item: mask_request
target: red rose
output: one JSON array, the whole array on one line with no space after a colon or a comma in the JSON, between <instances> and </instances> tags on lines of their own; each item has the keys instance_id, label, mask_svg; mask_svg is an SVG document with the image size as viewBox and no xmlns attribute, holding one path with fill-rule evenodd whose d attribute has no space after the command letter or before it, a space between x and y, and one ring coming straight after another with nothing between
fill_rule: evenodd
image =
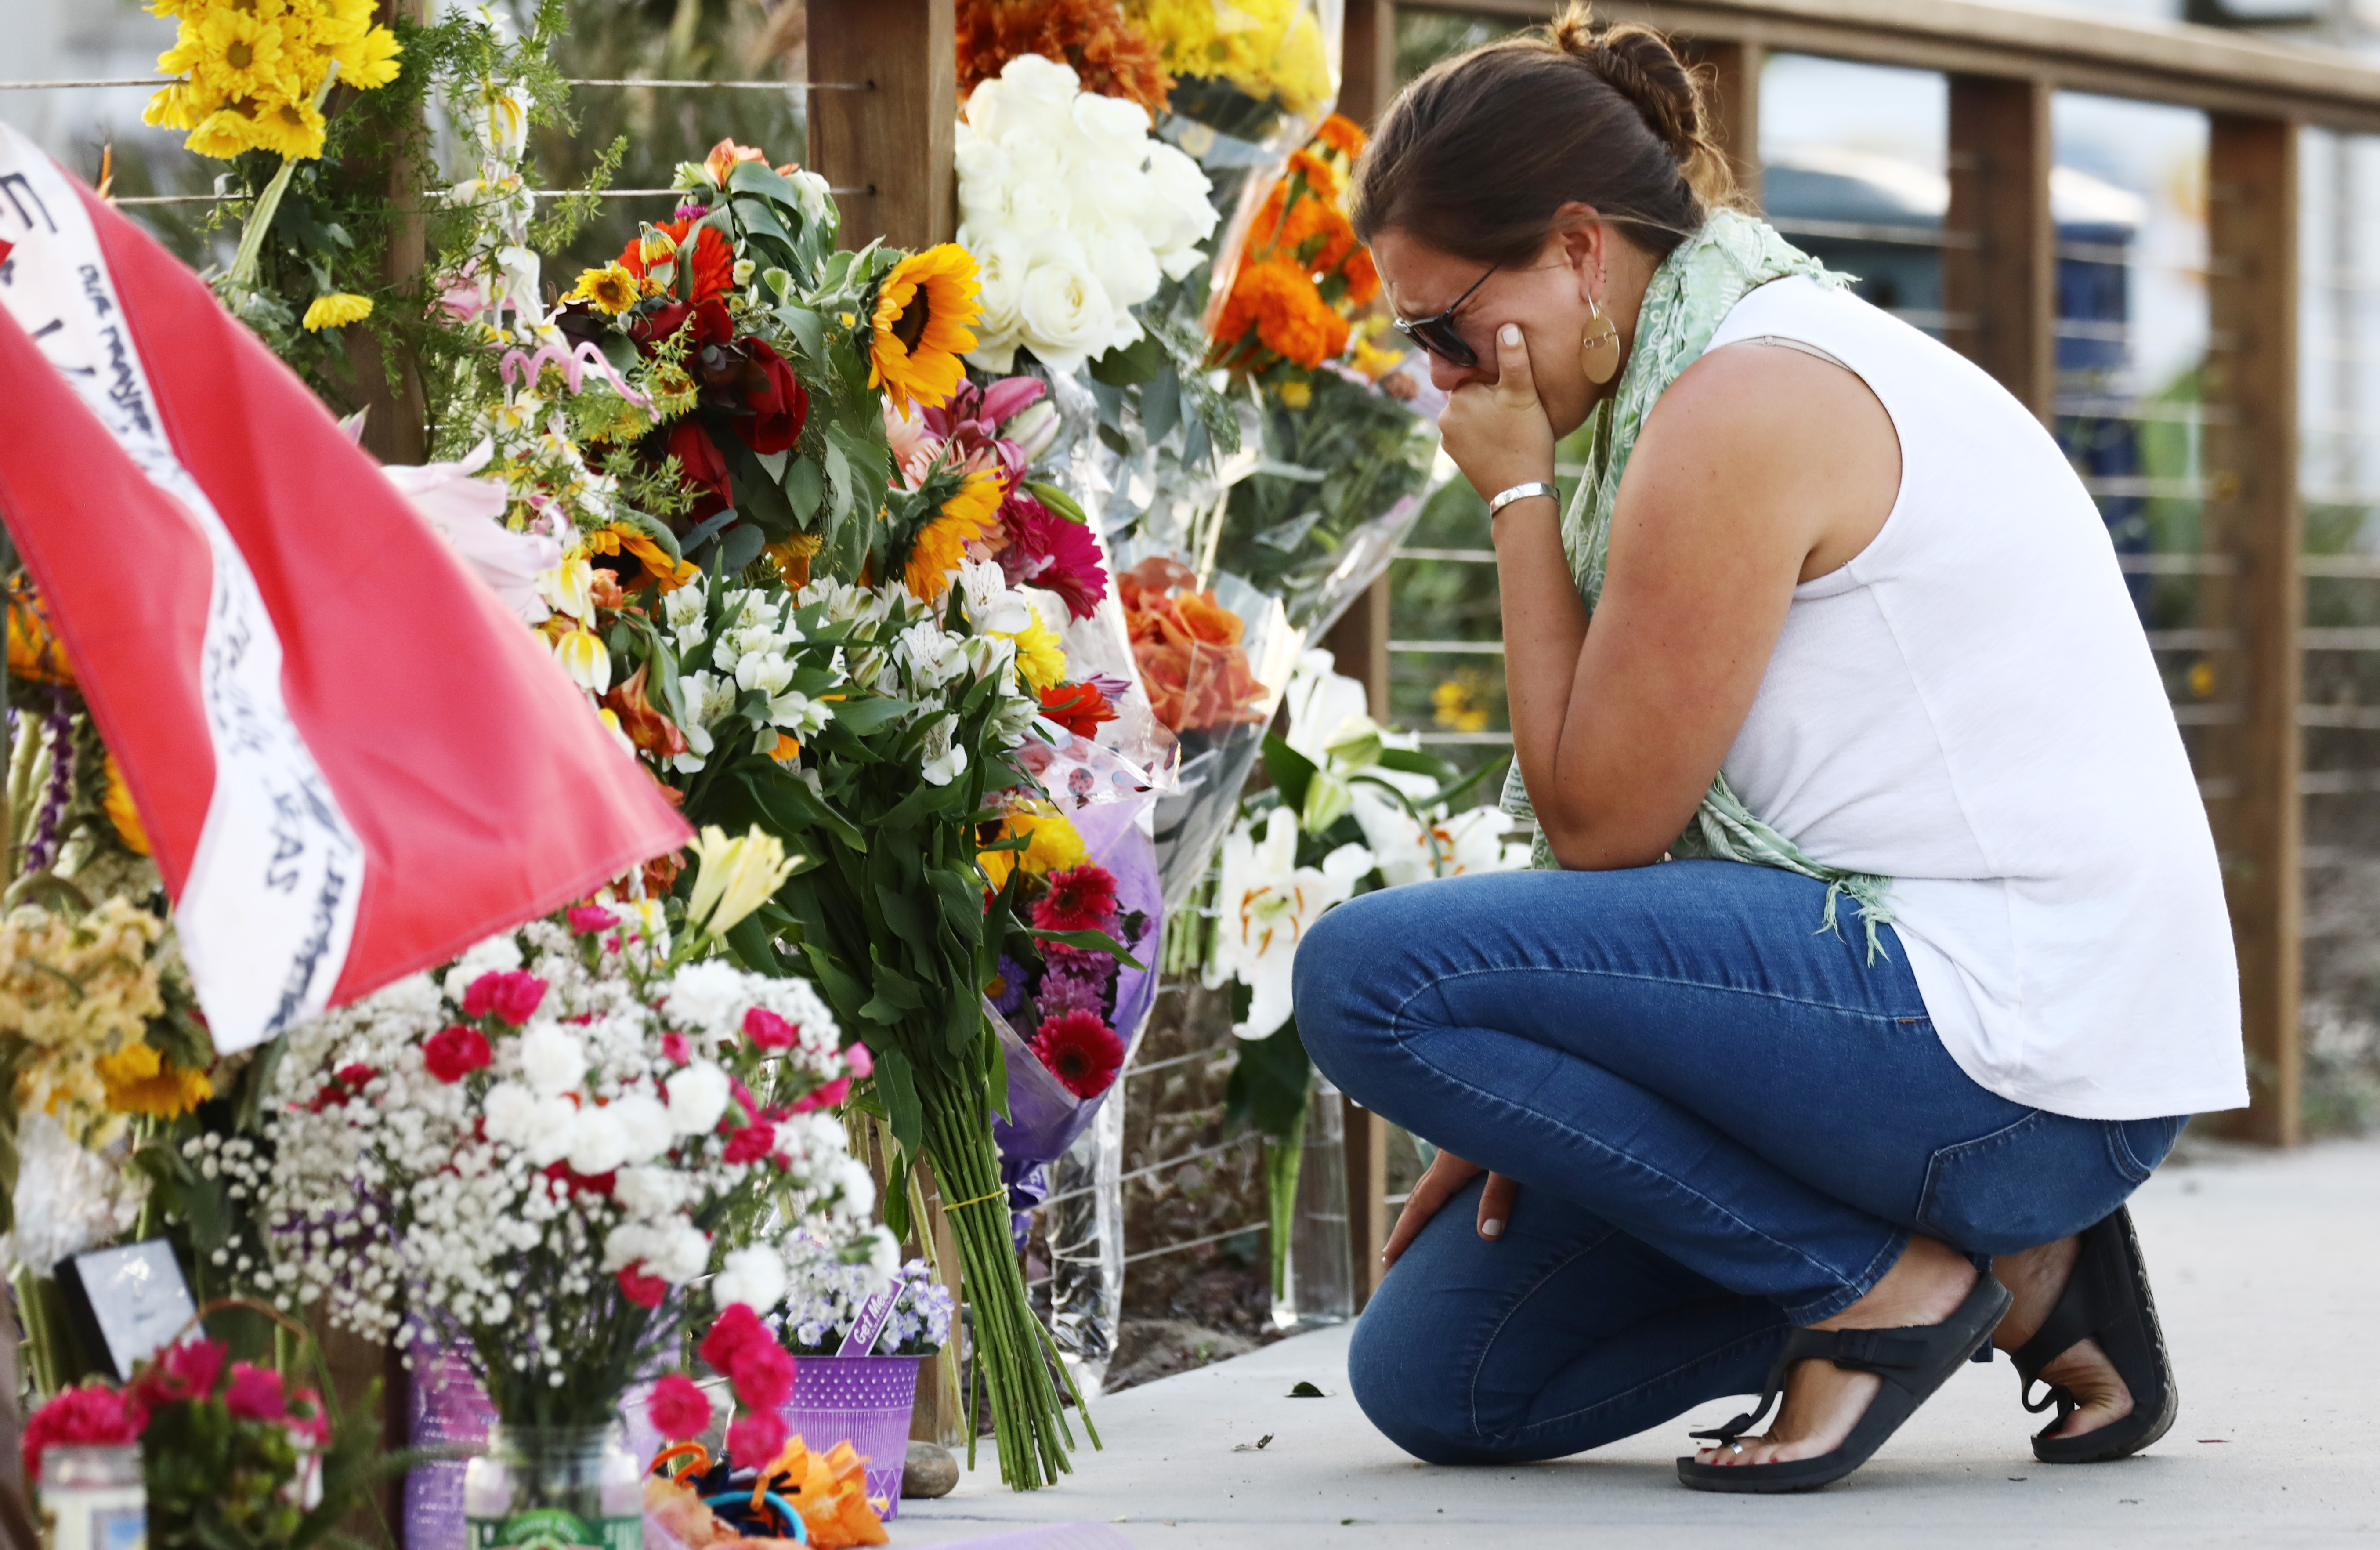
<instances>
[{"instance_id":1,"label":"red rose","mask_svg":"<svg viewBox=\"0 0 2380 1550\"><path fill-rule=\"evenodd\" d=\"M674 335L684 324L691 310L686 303L671 300L650 312L633 316L626 326L631 336L641 344L655 344Z\"/></svg>"},{"instance_id":2,"label":"red rose","mask_svg":"<svg viewBox=\"0 0 2380 1550\"><path fill-rule=\"evenodd\" d=\"M670 430L666 451L677 459L685 483L701 494L687 518L698 520L722 510L733 502L732 486L724 459L708 433L697 420L689 417L676 421Z\"/></svg>"},{"instance_id":3,"label":"red rose","mask_svg":"<svg viewBox=\"0 0 2380 1550\"><path fill-rule=\"evenodd\" d=\"M452 1084L473 1071L485 1068L492 1064L492 1051L484 1034L458 1024L446 1026L424 1043L425 1068L442 1083Z\"/></svg>"},{"instance_id":4,"label":"red rose","mask_svg":"<svg viewBox=\"0 0 2380 1550\"><path fill-rule=\"evenodd\" d=\"M742 1021L742 1030L756 1046L767 1049L786 1049L794 1044L798 1034L798 1028L777 1014L765 1008L755 1007L747 1010Z\"/></svg>"},{"instance_id":5,"label":"red rose","mask_svg":"<svg viewBox=\"0 0 2380 1550\"><path fill-rule=\"evenodd\" d=\"M523 970L484 972L467 988L462 1005L466 1015L479 1019L492 1014L517 1027L526 1023L540 1005L549 982Z\"/></svg>"},{"instance_id":6,"label":"red rose","mask_svg":"<svg viewBox=\"0 0 2380 1550\"><path fill-rule=\"evenodd\" d=\"M789 366L769 345L756 338L744 341L752 357L740 374L744 398L750 419L740 416L731 419L731 428L755 453L769 454L789 449L799 440L807 417L807 394Z\"/></svg>"},{"instance_id":7,"label":"red rose","mask_svg":"<svg viewBox=\"0 0 2380 1550\"><path fill-rule=\"evenodd\" d=\"M791 1397L795 1371L795 1359L766 1333L761 1338L747 1340L732 1358L728 1373L740 1404L751 1410L774 1410Z\"/></svg>"},{"instance_id":8,"label":"red rose","mask_svg":"<svg viewBox=\"0 0 2380 1550\"><path fill-rule=\"evenodd\" d=\"M673 1373L659 1379L648 1402L648 1415L661 1435L673 1441L697 1437L710 1426L713 1410L708 1395L686 1374Z\"/></svg>"},{"instance_id":9,"label":"red rose","mask_svg":"<svg viewBox=\"0 0 2380 1550\"><path fill-rule=\"evenodd\" d=\"M736 1463L765 1471L783 1451L791 1431L786 1422L774 1410L762 1410L745 1412L728 1427L726 1439L728 1453Z\"/></svg>"},{"instance_id":10,"label":"red rose","mask_svg":"<svg viewBox=\"0 0 2380 1550\"><path fill-rule=\"evenodd\" d=\"M669 1289L667 1283L658 1276L646 1272L643 1268L645 1262L638 1260L620 1269L616 1275L617 1283L624 1296L637 1305L650 1310L658 1307Z\"/></svg>"},{"instance_id":11,"label":"red rose","mask_svg":"<svg viewBox=\"0 0 2380 1550\"><path fill-rule=\"evenodd\" d=\"M730 1165L757 1163L766 1159L773 1153L775 1139L773 1125L757 1120L740 1128L730 1136L723 1151L723 1160Z\"/></svg>"},{"instance_id":12,"label":"red rose","mask_svg":"<svg viewBox=\"0 0 2380 1550\"><path fill-rule=\"evenodd\" d=\"M281 1373L242 1361L234 1365L230 1383L225 1396L225 1408L234 1418L262 1422L279 1422L285 1418L287 1410Z\"/></svg>"}]
</instances>

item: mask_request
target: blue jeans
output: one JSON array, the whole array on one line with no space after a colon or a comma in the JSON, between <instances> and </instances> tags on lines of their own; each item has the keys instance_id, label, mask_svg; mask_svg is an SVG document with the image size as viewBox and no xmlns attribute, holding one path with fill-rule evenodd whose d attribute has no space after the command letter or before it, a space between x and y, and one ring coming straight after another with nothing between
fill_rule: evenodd
<instances>
[{"instance_id":1,"label":"blue jeans","mask_svg":"<svg viewBox=\"0 0 2380 1550\"><path fill-rule=\"evenodd\" d=\"M1824 1321L1864 1296L1919 1231L1977 1255L2013 1252L2078 1232L2119 1206L2172 1146L2183 1118L2115 1122L2064 1117L2000 1098L1968 1079L1944 1050L1892 932L1874 964L1848 902L1841 933L1820 932L1824 885L1774 868L1698 860L1619 872L1530 872L1427 883L1363 896L1326 915L1299 947L1295 967L1296 1021L1317 1066L1356 1102L1448 1151L1519 1181L1520 1198L1500 1240L1483 1241L1474 1228L1479 1182L1439 1213L1383 1281L1354 1336L1350 1382L1371 1421L1409 1453L1437 1462L1501 1462L1566 1456L1652 1427L1713 1397L1757 1391L1789 1326Z\"/></svg>"}]
</instances>

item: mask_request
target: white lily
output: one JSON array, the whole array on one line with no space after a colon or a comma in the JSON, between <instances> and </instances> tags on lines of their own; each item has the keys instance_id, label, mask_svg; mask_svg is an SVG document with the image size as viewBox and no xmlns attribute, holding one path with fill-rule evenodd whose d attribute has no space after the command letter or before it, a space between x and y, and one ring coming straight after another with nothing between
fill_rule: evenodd
<instances>
[{"instance_id":1,"label":"white lily","mask_svg":"<svg viewBox=\"0 0 2380 1550\"><path fill-rule=\"evenodd\" d=\"M1222 849L1219 896L1220 919L1216 950L1205 974L1210 989L1235 976L1253 991L1247 1020L1234 1025L1234 1034L1245 1039L1267 1038L1287 1021L1293 1011L1292 977L1296 944L1323 912L1351 897L1355 884L1377 864L1365 846L1350 843L1330 853L1319 868L1297 866L1298 816L1286 809L1276 809L1265 818L1260 838L1255 824L1241 823L1226 838Z\"/></svg>"}]
</instances>

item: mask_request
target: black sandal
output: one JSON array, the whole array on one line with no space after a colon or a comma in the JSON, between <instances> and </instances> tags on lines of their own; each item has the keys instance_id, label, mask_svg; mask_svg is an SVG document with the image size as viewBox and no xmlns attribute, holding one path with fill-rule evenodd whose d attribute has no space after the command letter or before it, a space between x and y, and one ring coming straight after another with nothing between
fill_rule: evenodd
<instances>
[{"instance_id":1,"label":"black sandal","mask_svg":"<svg viewBox=\"0 0 2380 1550\"><path fill-rule=\"evenodd\" d=\"M2037 1413L2056 1405L2058 1418L2032 1439L2034 1457L2047 1463L2087 1463L2122 1458L2147 1447L2167 1434L2178 1413L2178 1393L2137 1238L2127 1208L2120 1208L2081 1234L2078 1256L2059 1300L2036 1334L2013 1354L2025 1410ZM2131 1393L2134 1410L2123 1419L2071 1439L2050 1434L2079 1407L2075 1396L2062 1385L2051 1385L2037 1402L2030 1396L2046 1365L2086 1337L2097 1341Z\"/></svg>"},{"instance_id":2,"label":"black sandal","mask_svg":"<svg viewBox=\"0 0 2380 1550\"><path fill-rule=\"evenodd\" d=\"M1869 1372L1886 1380L1842 1445L1815 1458L1753 1465L1706 1464L1687 1456L1676 1459L1680 1481L1692 1489L1733 1493L1782 1493L1813 1489L1842 1478L1860 1467L1992 1334L2012 1301L2009 1291L1989 1275L1979 1275L1973 1288L1949 1318L1936 1325L1870 1329L1794 1329L1772 1367L1758 1408L1714 1431L1693 1433L1693 1437L1730 1446L1755 1428L1779 1397L1795 1363L1827 1359L1844 1370Z\"/></svg>"}]
</instances>

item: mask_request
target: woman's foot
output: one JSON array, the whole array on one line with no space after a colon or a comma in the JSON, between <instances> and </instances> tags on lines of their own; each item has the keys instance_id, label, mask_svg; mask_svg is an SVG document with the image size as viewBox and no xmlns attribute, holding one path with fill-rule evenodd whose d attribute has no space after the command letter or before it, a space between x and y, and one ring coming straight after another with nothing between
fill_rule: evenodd
<instances>
[{"instance_id":1,"label":"woman's foot","mask_svg":"<svg viewBox=\"0 0 2380 1550\"><path fill-rule=\"evenodd\" d=\"M1705 1448L1695 1456L1703 1464L1742 1465L1793 1461L1823 1456L1844 1443L1883 1383L1876 1374L1841 1369L1828 1361L1801 1361L1788 1378L1775 1422L1764 1435L1742 1438L1738 1446ZM1882 1328L1931 1325L1941 1323L1957 1312L1978 1279L1972 1260L1936 1239L1913 1236L1900 1257L1868 1293L1841 1312L1813 1326L1820 1329ZM2050 1304L2046 1302L2034 1320L2037 1324Z\"/></svg>"},{"instance_id":2,"label":"woman's foot","mask_svg":"<svg viewBox=\"0 0 2380 1550\"><path fill-rule=\"evenodd\" d=\"M2012 1295L2015 1301L1992 1337L1995 1347L2013 1353L2034 1336L2057 1304L2076 1263L2080 1239L2071 1237L2018 1253L1994 1257L1993 1275ZM2095 1341L2084 1338L2046 1365L2040 1381L2070 1390L2078 1409L2044 1435L2073 1438L2127 1417L2133 1409L2133 1397L2111 1361Z\"/></svg>"}]
</instances>

